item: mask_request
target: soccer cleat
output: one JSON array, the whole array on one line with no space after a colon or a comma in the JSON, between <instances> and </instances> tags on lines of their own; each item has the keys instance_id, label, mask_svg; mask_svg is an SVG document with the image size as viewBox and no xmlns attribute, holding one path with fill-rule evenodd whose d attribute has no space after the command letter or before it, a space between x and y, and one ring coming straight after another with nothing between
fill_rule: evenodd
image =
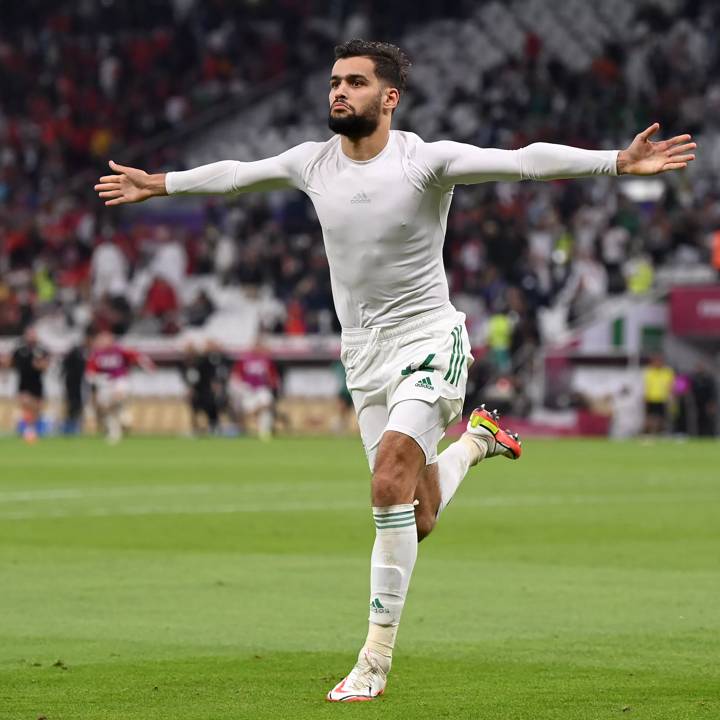
<instances>
[{"instance_id":1,"label":"soccer cleat","mask_svg":"<svg viewBox=\"0 0 720 720\"><path fill-rule=\"evenodd\" d=\"M349 674L326 695L326 699L331 702L348 702L369 701L383 694L391 664L391 659L378 654L364 646L360 651L357 662Z\"/></svg>"},{"instance_id":2,"label":"soccer cleat","mask_svg":"<svg viewBox=\"0 0 720 720\"><path fill-rule=\"evenodd\" d=\"M497 410L487 411L484 404L472 411L464 436L468 436L474 439L482 439L486 441L488 448L485 458L500 455L516 460L522 455L522 444L518 435L508 430L502 430L499 426L500 418Z\"/></svg>"}]
</instances>

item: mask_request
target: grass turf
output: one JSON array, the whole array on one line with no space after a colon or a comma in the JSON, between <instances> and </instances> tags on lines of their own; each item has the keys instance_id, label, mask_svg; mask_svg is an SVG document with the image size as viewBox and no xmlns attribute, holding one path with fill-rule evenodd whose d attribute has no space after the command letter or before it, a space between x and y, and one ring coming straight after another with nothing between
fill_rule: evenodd
<instances>
[{"instance_id":1,"label":"grass turf","mask_svg":"<svg viewBox=\"0 0 720 720\"><path fill-rule=\"evenodd\" d=\"M368 563L373 534L368 502L368 474L358 440L278 440L266 445L247 440L136 439L111 448L98 439L47 440L31 448L11 439L0 442L0 719L123 720L249 718L486 718L535 720L627 717L676 720L720 717L718 651L719 484L717 443L663 441L652 445L582 441L530 442L520 463L494 459L473 470L433 535L421 545L387 693L374 703L340 706L324 703L324 693L349 669L366 630Z\"/></svg>"}]
</instances>

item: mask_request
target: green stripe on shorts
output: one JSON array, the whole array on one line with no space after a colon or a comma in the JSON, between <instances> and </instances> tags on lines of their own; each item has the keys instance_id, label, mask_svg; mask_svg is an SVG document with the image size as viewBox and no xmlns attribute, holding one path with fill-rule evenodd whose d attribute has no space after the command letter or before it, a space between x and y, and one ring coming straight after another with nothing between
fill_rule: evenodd
<instances>
[{"instance_id":1,"label":"green stripe on shorts","mask_svg":"<svg viewBox=\"0 0 720 720\"><path fill-rule=\"evenodd\" d=\"M457 385L461 371L464 354L462 348L462 330L458 327L458 340L459 350L454 374L450 382L455 385Z\"/></svg>"},{"instance_id":2,"label":"green stripe on shorts","mask_svg":"<svg viewBox=\"0 0 720 720\"><path fill-rule=\"evenodd\" d=\"M459 328L455 327L452 332L453 338L453 347L449 364L449 368L444 377L444 380L452 382L451 378L453 374L453 368L456 361L456 357L459 356Z\"/></svg>"}]
</instances>

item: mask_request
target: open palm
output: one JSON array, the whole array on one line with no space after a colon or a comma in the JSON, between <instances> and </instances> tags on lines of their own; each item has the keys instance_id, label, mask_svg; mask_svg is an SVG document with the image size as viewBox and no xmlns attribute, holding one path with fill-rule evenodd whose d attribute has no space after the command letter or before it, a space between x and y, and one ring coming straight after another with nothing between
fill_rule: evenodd
<instances>
[{"instance_id":1,"label":"open palm","mask_svg":"<svg viewBox=\"0 0 720 720\"><path fill-rule=\"evenodd\" d=\"M105 199L105 205L110 206L128 203L134 203L141 202L159 193L154 189L153 177L144 171L139 169L120 165L111 160L108 166L118 174L104 176L99 179L99 183L94 186L100 197Z\"/></svg>"},{"instance_id":2,"label":"open palm","mask_svg":"<svg viewBox=\"0 0 720 720\"><path fill-rule=\"evenodd\" d=\"M638 134L628 148L620 152L618 158L618 174L651 175L687 167L688 163L694 160L695 156L692 152L696 147L689 134L680 135L664 141L653 142L649 139L659 130L659 124L655 123Z\"/></svg>"}]
</instances>

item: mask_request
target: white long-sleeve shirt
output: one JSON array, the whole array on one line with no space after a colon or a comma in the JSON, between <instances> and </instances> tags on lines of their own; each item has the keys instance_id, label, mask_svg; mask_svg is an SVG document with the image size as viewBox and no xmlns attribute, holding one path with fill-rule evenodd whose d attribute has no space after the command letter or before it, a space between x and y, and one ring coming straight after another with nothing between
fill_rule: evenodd
<instances>
[{"instance_id":1,"label":"white long-sleeve shirt","mask_svg":"<svg viewBox=\"0 0 720 720\"><path fill-rule=\"evenodd\" d=\"M427 143L413 133L391 130L388 143L378 155L367 161L353 161L342 152L339 135L326 142L306 142L272 158L253 162L221 161L186 171L167 173L166 182L167 193L233 193L298 187L311 198L320 221L329 265L335 306L342 328L386 327L448 304L449 294L442 259L442 249L454 185L529 179L543 180L617 174L617 151L592 151L540 142L518 150L485 149L450 141Z\"/></svg>"}]
</instances>

